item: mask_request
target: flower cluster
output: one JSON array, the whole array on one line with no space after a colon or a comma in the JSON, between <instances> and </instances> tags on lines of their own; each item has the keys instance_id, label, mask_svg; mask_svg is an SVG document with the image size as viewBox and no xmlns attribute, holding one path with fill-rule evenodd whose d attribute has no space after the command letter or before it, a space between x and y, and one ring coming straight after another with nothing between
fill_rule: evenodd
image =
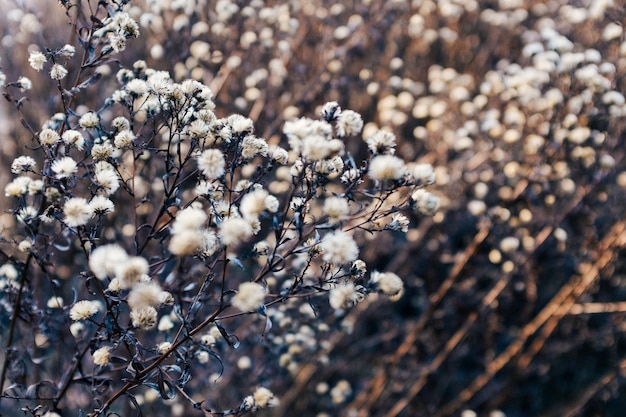
<instances>
[{"instance_id":1,"label":"flower cluster","mask_svg":"<svg viewBox=\"0 0 626 417\"><path fill-rule=\"evenodd\" d=\"M102 2L94 10L73 11L69 3L60 2L77 33L81 54L70 45L31 51L27 62L36 73L48 67L63 109L36 124L24 122L33 139L32 155L17 156L10 165L14 178L4 187L17 223L12 235L21 256L4 264L3 285L11 290L5 304L14 321L18 316L22 294L32 300L40 290L54 294L42 303L34 302L33 316L44 317L38 344L54 339L77 348L68 371L58 381L50 412L91 407L91 416L122 410L122 395L153 403L157 396L183 409L199 408L209 413L219 397L198 400L210 378L195 377L199 373L235 375L252 367L253 358L242 356L231 371L227 352L243 343L252 352L262 334L268 341L267 357L293 374L303 357L326 349L314 336L329 329L326 320L338 322L374 292L395 300L402 294L404 282L395 273L370 271L360 252L370 233L407 232L410 219L434 215L440 199L423 188L434 183L434 169L427 163L404 162L393 132L381 128L365 135L362 115L331 100L305 117L290 117L274 138L258 132L252 118L236 113L223 117L209 84L151 67L141 58L113 73L106 64L139 34L139 25L122 2ZM223 415L237 415L280 404L265 384L277 371L266 370L255 377L259 388ZM112 87L107 96L81 104L82 94L98 82ZM90 404L84 403L83 379L95 388ZM32 87L24 77L7 86L25 92ZM350 144L362 136L365 153L355 154ZM284 75L274 61L273 84ZM319 318L313 310L308 299L321 304ZM144 16L139 22L146 27L154 25ZM19 110L21 101L6 93ZM8 378L19 386L12 373Z\"/></svg>"}]
</instances>

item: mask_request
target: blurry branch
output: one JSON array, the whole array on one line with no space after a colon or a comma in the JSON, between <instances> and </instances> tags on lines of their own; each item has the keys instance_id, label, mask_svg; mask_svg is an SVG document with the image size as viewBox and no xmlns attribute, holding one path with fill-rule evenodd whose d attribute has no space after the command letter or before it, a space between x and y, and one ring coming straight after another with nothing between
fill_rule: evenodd
<instances>
[{"instance_id":1,"label":"blurry branch","mask_svg":"<svg viewBox=\"0 0 626 417\"><path fill-rule=\"evenodd\" d=\"M592 303L574 304L571 308L566 314L574 315L587 314L609 313L626 312L626 302L619 302L615 303Z\"/></svg>"},{"instance_id":2,"label":"blurry branch","mask_svg":"<svg viewBox=\"0 0 626 417\"><path fill-rule=\"evenodd\" d=\"M394 369L415 343L419 335L428 323L437 307L450 289L457 280L464 268L486 238L489 235L491 223L485 222L474 237L471 243L457 260L448 276L444 281L437 292L430 296L430 303L427 309L416 323L409 329L407 329L407 336L388 363L388 366L379 369L378 373L373 380L371 384L371 389L362 391L354 400L350 408L363 409L369 409L380 397L387 385L389 379L385 369Z\"/></svg>"},{"instance_id":3,"label":"blurry branch","mask_svg":"<svg viewBox=\"0 0 626 417\"><path fill-rule=\"evenodd\" d=\"M556 411L552 413L548 413L545 417L575 417L582 414L582 408L602 389L608 385L626 370L626 359L622 359L614 369L608 371L586 389L585 392L576 396L578 399L575 401L564 410L560 408Z\"/></svg>"},{"instance_id":4,"label":"blurry branch","mask_svg":"<svg viewBox=\"0 0 626 417\"><path fill-rule=\"evenodd\" d=\"M601 270L608 266L614 258L614 251L626 246L624 235L626 231L626 221L622 220L615 224L607 235L599 244L594 254L597 259L594 264L584 264L580 266L580 275L573 276L570 281L559 291L537 316L522 329L517 339L513 342L487 366L486 371L478 377L453 400L440 411L436 416L443 417L451 415L457 411L472 398L479 391L506 365L518 354L522 351L527 340L537 332L543 325L547 331L539 339L541 343L534 343L529 347L530 354L520 359L520 365L527 364L541 347L549 335L554 329L562 317L575 305L576 299L586 292L595 282L599 278Z\"/></svg>"},{"instance_id":5,"label":"blurry branch","mask_svg":"<svg viewBox=\"0 0 626 417\"><path fill-rule=\"evenodd\" d=\"M454 413L471 399L479 391L508 363L521 352L527 340L537 332L551 317L555 316L554 328L563 315L558 311L564 299L558 297L570 286L565 286L533 321L527 324L521 332L519 337L502 353L487 365L487 370L438 413L437 417L443 417ZM502 277L484 297L479 310L471 313L463 324L450 338L440 352L430 363L426 365L403 397L395 402L393 407L386 413L384 417L397 417L423 389L430 375L436 371L460 342L482 314L489 309L492 304L507 286L516 269ZM460 274L464 266L487 236L482 236L481 229L437 292L431 298L431 304L422 317L413 327L400 347L385 369L394 369L403 357L407 355L414 344L421 330L425 327L436 308L433 302L440 303ZM598 179L595 183L580 188L570 202L553 221L551 225L544 226L535 239L535 248L524 257L518 265L529 263L537 249L542 246L557 226L573 210L592 192L602 179ZM382 369L372 383L370 389L363 392L353 403L354 407L362 411L371 409L374 403L383 395L391 377ZM531 356L519 358L530 361L543 345L547 336L541 338L529 350ZM520 195L526 190L528 183L522 180L515 189L515 195ZM552 334L553 328L547 333Z\"/></svg>"}]
</instances>

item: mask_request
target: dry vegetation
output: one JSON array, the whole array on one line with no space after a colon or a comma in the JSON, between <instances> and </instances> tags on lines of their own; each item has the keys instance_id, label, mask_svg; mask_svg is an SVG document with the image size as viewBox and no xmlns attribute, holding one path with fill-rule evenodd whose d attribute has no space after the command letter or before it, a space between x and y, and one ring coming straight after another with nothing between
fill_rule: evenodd
<instances>
[{"instance_id":1,"label":"dry vegetation","mask_svg":"<svg viewBox=\"0 0 626 417\"><path fill-rule=\"evenodd\" d=\"M30 155L42 162L37 135L43 123L66 106L79 116L96 109L107 124L118 114L102 105L120 87L115 74L142 59L148 68L169 71L173 80L197 79L212 90L217 118L239 113L253 120L257 136L289 150L284 123L300 116L319 118L323 103L333 101L362 115L363 133L345 140L345 154L360 162L372 156L366 140L381 128L397 135L396 155L407 161L433 165L437 180L428 189L442 199L433 217L405 209L411 221L407 232L361 233L357 240L368 271L392 271L404 281L404 295L394 302L375 293L351 308L336 314L323 296L298 304L266 299L274 327L264 329L262 319L234 318L241 347L217 340L208 366L195 365L188 387L194 399L216 410L235 409L256 386L269 386L281 403L257 413L266 416L491 416L621 416L625 407L626 340L623 335L626 312L626 180L625 141L626 11L618 0L464 0L263 2L146 0L130 2L124 9L139 24L140 37L128 40L125 49L85 69L78 37L85 35L67 23L73 18L78 27L90 27L88 7L96 8L96 1L65 1L78 5L67 11L50 2L0 0L2 41L0 68L8 98L0 106L3 185L15 179L9 168L17 155ZM71 334L49 329L68 328L70 305L96 290L84 286L68 287L82 264L84 277L90 274L82 254L89 251L79 244L74 250L54 252L54 283L32 290L20 313L14 340L9 336L16 295L11 289L11 267L1 267L3 294L0 298L3 362L12 354L24 368L7 370L2 415L47 415L75 416L95 408L89 389L77 388L61 402L34 399L38 393L16 394L15 384L25 387L47 378L62 387L61 375L49 370L58 345L72 353L85 348L73 377L95 384L95 374L126 378L125 363L94 371L88 350L100 345L75 343ZM142 386L134 391L136 403L120 401L119 415L134 415L138 403L144 415L210 415L194 409L181 389L172 400L162 401L157 390ZM31 256L14 250L27 235L12 211L22 204L7 197L2 204L4 232L1 263L20 265ZM60 84L49 79L49 67L39 73L27 65L31 52L58 49L67 43L76 46L76 57L67 61L68 77ZM50 287L59 288L67 305L57 317L45 318ZM133 236L112 223L101 232L133 246ZM92 87L63 93L96 72L102 76ZM116 381L96 387L106 400L119 388ZM11 85L24 75L33 82L27 93ZM140 209L139 215L152 222L158 204ZM284 171L266 172L273 183L287 182ZM193 184L182 184L187 205ZM216 356L224 363L223 375L219 375ZM188 294L175 293L182 306ZM186 275L207 273L190 267ZM150 343L168 339L156 333Z\"/></svg>"}]
</instances>

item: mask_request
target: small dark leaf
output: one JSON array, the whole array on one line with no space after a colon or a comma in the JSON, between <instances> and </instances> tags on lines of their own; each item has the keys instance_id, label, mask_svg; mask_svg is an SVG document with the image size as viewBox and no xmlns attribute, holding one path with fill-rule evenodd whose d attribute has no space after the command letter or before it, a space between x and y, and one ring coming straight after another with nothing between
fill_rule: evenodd
<instances>
[{"instance_id":1,"label":"small dark leaf","mask_svg":"<svg viewBox=\"0 0 626 417\"><path fill-rule=\"evenodd\" d=\"M161 398L167 400L171 399L175 397L175 387L168 381L163 378L163 374L159 371L158 385Z\"/></svg>"},{"instance_id":2,"label":"small dark leaf","mask_svg":"<svg viewBox=\"0 0 626 417\"><path fill-rule=\"evenodd\" d=\"M245 268L241 261L236 257L230 257L229 260L235 264L237 266L243 270L245 270Z\"/></svg>"},{"instance_id":3,"label":"small dark leaf","mask_svg":"<svg viewBox=\"0 0 626 417\"><path fill-rule=\"evenodd\" d=\"M240 341L237 336L233 335L229 335L226 331L223 326L217 322L215 324L223 337L231 348L236 349L240 346Z\"/></svg>"},{"instance_id":4,"label":"small dark leaf","mask_svg":"<svg viewBox=\"0 0 626 417\"><path fill-rule=\"evenodd\" d=\"M126 393L126 395L129 399L129 400L133 405L137 412L137 416L140 417L142 416L141 408L137 401L136 402L135 396L129 393Z\"/></svg>"}]
</instances>

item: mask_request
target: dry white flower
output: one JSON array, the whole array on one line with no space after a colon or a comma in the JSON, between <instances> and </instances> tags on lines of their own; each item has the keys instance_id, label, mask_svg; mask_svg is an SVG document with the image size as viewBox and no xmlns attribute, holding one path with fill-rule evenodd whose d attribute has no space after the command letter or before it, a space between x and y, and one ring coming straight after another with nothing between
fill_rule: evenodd
<instances>
[{"instance_id":1,"label":"dry white flower","mask_svg":"<svg viewBox=\"0 0 626 417\"><path fill-rule=\"evenodd\" d=\"M439 205L440 198L435 195L423 189L418 189L413 193L411 197L415 204L415 208L417 212L421 214L426 216L430 216L434 215Z\"/></svg>"},{"instance_id":2,"label":"dry white flower","mask_svg":"<svg viewBox=\"0 0 626 417\"><path fill-rule=\"evenodd\" d=\"M330 197L325 200L323 208L324 213L328 216L328 220L330 224L337 224L343 221L348 218L349 212L349 207L348 202L346 199L339 197Z\"/></svg>"},{"instance_id":3,"label":"dry white flower","mask_svg":"<svg viewBox=\"0 0 626 417\"><path fill-rule=\"evenodd\" d=\"M198 231L207 220L207 214L203 209L190 206L182 210L177 213L175 220L172 226L172 233L177 233L186 230L193 230Z\"/></svg>"},{"instance_id":4,"label":"dry white flower","mask_svg":"<svg viewBox=\"0 0 626 417\"><path fill-rule=\"evenodd\" d=\"M82 300L74 304L70 310L70 318L74 321L84 320L91 317L99 312L99 307L98 303L92 301L86 300Z\"/></svg>"},{"instance_id":5,"label":"dry white flower","mask_svg":"<svg viewBox=\"0 0 626 417\"><path fill-rule=\"evenodd\" d=\"M432 185L435 181L435 173L433 168L431 164L425 163L417 164L412 166L411 173L413 179L421 184L426 185Z\"/></svg>"},{"instance_id":6,"label":"dry white flower","mask_svg":"<svg viewBox=\"0 0 626 417\"><path fill-rule=\"evenodd\" d=\"M64 222L70 227L78 227L86 224L93 215L93 210L85 198L75 197L66 201L63 208L64 216Z\"/></svg>"},{"instance_id":7,"label":"dry white flower","mask_svg":"<svg viewBox=\"0 0 626 417\"><path fill-rule=\"evenodd\" d=\"M274 407L279 405L279 401L270 390L264 387L260 387L255 390L253 395L254 403L257 407L261 408L268 407Z\"/></svg>"},{"instance_id":8,"label":"dry white flower","mask_svg":"<svg viewBox=\"0 0 626 417\"><path fill-rule=\"evenodd\" d=\"M36 164L35 160L31 157L27 156L18 156L12 163L11 168L11 172L15 174L21 174L19 173L29 172L33 170Z\"/></svg>"},{"instance_id":9,"label":"dry white flower","mask_svg":"<svg viewBox=\"0 0 626 417\"><path fill-rule=\"evenodd\" d=\"M184 230L179 230L172 234L172 236L168 245L168 250L173 254L178 256L191 255L193 254L201 248L203 244L203 235L200 229L182 229Z\"/></svg>"},{"instance_id":10,"label":"dry white flower","mask_svg":"<svg viewBox=\"0 0 626 417\"><path fill-rule=\"evenodd\" d=\"M107 141L99 144L94 144L91 150L91 155L94 159L99 160L105 160L111 157L116 149Z\"/></svg>"},{"instance_id":11,"label":"dry white flower","mask_svg":"<svg viewBox=\"0 0 626 417\"><path fill-rule=\"evenodd\" d=\"M371 160L368 173L370 177L377 181L392 180L397 180L403 177L406 171L406 167L403 160L392 155L380 155L375 157Z\"/></svg>"},{"instance_id":12,"label":"dry white flower","mask_svg":"<svg viewBox=\"0 0 626 417\"><path fill-rule=\"evenodd\" d=\"M329 291L329 302L331 307L336 310L343 310L351 307L363 299L363 294L358 291L359 289L351 282L345 282L337 285Z\"/></svg>"},{"instance_id":13,"label":"dry white flower","mask_svg":"<svg viewBox=\"0 0 626 417\"><path fill-rule=\"evenodd\" d=\"M243 312L255 311L262 306L265 298L265 290L263 286L254 282L244 282L239 285L237 293L232 297L231 303L233 306Z\"/></svg>"},{"instance_id":14,"label":"dry white flower","mask_svg":"<svg viewBox=\"0 0 626 417\"><path fill-rule=\"evenodd\" d=\"M64 157L64 158L54 161L51 168L53 172L55 172L57 179L67 178L75 174L77 170L77 163L70 157Z\"/></svg>"},{"instance_id":15,"label":"dry white flower","mask_svg":"<svg viewBox=\"0 0 626 417\"><path fill-rule=\"evenodd\" d=\"M271 158L275 161L280 164L284 164L288 163L289 159L289 156L288 151L283 148L279 147L275 147L271 153Z\"/></svg>"},{"instance_id":16,"label":"dry white flower","mask_svg":"<svg viewBox=\"0 0 626 417\"><path fill-rule=\"evenodd\" d=\"M266 141L264 139L256 137L252 135L247 135L241 143L241 156L244 160L248 160L253 158L257 155L268 156L269 148Z\"/></svg>"},{"instance_id":17,"label":"dry white flower","mask_svg":"<svg viewBox=\"0 0 626 417\"><path fill-rule=\"evenodd\" d=\"M120 148L125 148L131 146L135 138L135 136L131 130L121 130L114 138L114 143L115 147Z\"/></svg>"},{"instance_id":18,"label":"dry white flower","mask_svg":"<svg viewBox=\"0 0 626 417\"><path fill-rule=\"evenodd\" d=\"M30 184L32 181L32 179L26 176L21 176L16 178L5 186L5 196L10 197L16 197L24 195L28 192Z\"/></svg>"},{"instance_id":19,"label":"dry white flower","mask_svg":"<svg viewBox=\"0 0 626 417\"><path fill-rule=\"evenodd\" d=\"M91 252L89 259L89 267L96 277L101 280L115 275L115 270L120 264L124 264L128 260L128 255L124 249L117 244L111 244L98 247Z\"/></svg>"},{"instance_id":20,"label":"dry white flower","mask_svg":"<svg viewBox=\"0 0 626 417\"><path fill-rule=\"evenodd\" d=\"M115 207L112 201L106 197L102 196L94 196L89 204L94 214L99 215L109 214L114 212Z\"/></svg>"},{"instance_id":21,"label":"dry white flower","mask_svg":"<svg viewBox=\"0 0 626 417\"><path fill-rule=\"evenodd\" d=\"M30 90L32 87L32 81L26 77L21 76L17 81L17 84L21 91L24 92Z\"/></svg>"},{"instance_id":22,"label":"dry white flower","mask_svg":"<svg viewBox=\"0 0 626 417\"><path fill-rule=\"evenodd\" d=\"M135 284L129 294L127 300L129 307L133 310L140 310L147 306L158 307L161 303L161 296L162 290L158 285L152 282L148 283L140 283Z\"/></svg>"},{"instance_id":23,"label":"dry white flower","mask_svg":"<svg viewBox=\"0 0 626 417\"><path fill-rule=\"evenodd\" d=\"M393 215L389 224L387 227L391 230L404 232L404 233L408 232L409 220L407 217L399 213Z\"/></svg>"},{"instance_id":24,"label":"dry white flower","mask_svg":"<svg viewBox=\"0 0 626 417\"><path fill-rule=\"evenodd\" d=\"M62 297L51 297L47 302L46 306L51 309L62 308L64 304L64 301Z\"/></svg>"},{"instance_id":25,"label":"dry white flower","mask_svg":"<svg viewBox=\"0 0 626 417\"><path fill-rule=\"evenodd\" d=\"M131 320L134 327L138 327L144 330L148 330L156 326L158 314L156 309L150 306L146 306L138 310L132 310L130 315Z\"/></svg>"},{"instance_id":26,"label":"dry white flower","mask_svg":"<svg viewBox=\"0 0 626 417\"><path fill-rule=\"evenodd\" d=\"M371 152L375 155L392 155L395 153L396 139L395 135L389 131L383 130L379 130L371 136L366 141Z\"/></svg>"},{"instance_id":27,"label":"dry white flower","mask_svg":"<svg viewBox=\"0 0 626 417\"><path fill-rule=\"evenodd\" d=\"M97 127L100 121L98 114L94 112L91 111L86 113L79 119L79 125L84 129Z\"/></svg>"},{"instance_id":28,"label":"dry white flower","mask_svg":"<svg viewBox=\"0 0 626 417\"><path fill-rule=\"evenodd\" d=\"M335 231L325 235L318 248L323 251L323 258L325 262L339 265L352 262L357 259L359 252L358 246L351 236L347 233L342 231Z\"/></svg>"},{"instance_id":29,"label":"dry white flower","mask_svg":"<svg viewBox=\"0 0 626 417\"><path fill-rule=\"evenodd\" d=\"M47 59L45 55L39 51L35 51L30 53L29 60L29 65L34 69L37 71L41 71L43 69L44 65L47 61Z\"/></svg>"},{"instance_id":30,"label":"dry white flower","mask_svg":"<svg viewBox=\"0 0 626 417\"><path fill-rule=\"evenodd\" d=\"M339 116L337 123L337 134L339 137L352 136L360 133L363 127L363 120L359 114L351 110L344 110Z\"/></svg>"},{"instance_id":31,"label":"dry white flower","mask_svg":"<svg viewBox=\"0 0 626 417\"><path fill-rule=\"evenodd\" d=\"M227 246L236 245L249 238L253 235L253 229L249 222L242 218L236 217L228 217L222 221L222 222L219 226L219 236L222 243Z\"/></svg>"},{"instance_id":32,"label":"dry white flower","mask_svg":"<svg viewBox=\"0 0 626 417\"><path fill-rule=\"evenodd\" d=\"M50 73L50 77L54 80L61 80L65 78L67 76L68 72L66 68L59 64L54 64L51 69Z\"/></svg>"},{"instance_id":33,"label":"dry white flower","mask_svg":"<svg viewBox=\"0 0 626 417\"><path fill-rule=\"evenodd\" d=\"M117 173L112 169L101 169L103 170L98 170L95 174L96 181L103 191L107 196L112 194L119 189L119 179Z\"/></svg>"},{"instance_id":34,"label":"dry white flower","mask_svg":"<svg viewBox=\"0 0 626 417\"><path fill-rule=\"evenodd\" d=\"M107 346L104 346L94 351L92 355L94 364L98 366L104 366L108 364L110 360L110 352L111 348Z\"/></svg>"},{"instance_id":35,"label":"dry white flower","mask_svg":"<svg viewBox=\"0 0 626 417\"><path fill-rule=\"evenodd\" d=\"M61 139L59 134L55 131L51 129L47 128L44 128L39 134L39 139L41 144L47 145L51 146L55 144Z\"/></svg>"},{"instance_id":36,"label":"dry white flower","mask_svg":"<svg viewBox=\"0 0 626 417\"><path fill-rule=\"evenodd\" d=\"M265 199L268 197L268 192L263 189L259 189L251 192L247 194L242 198L239 209L243 217L247 219L256 218L266 209Z\"/></svg>"},{"instance_id":37,"label":"dry white flower","mask_svg":"<svg viewBox=\"0 0 626 417\"><path fill-rule=\"evenodd\" d=\"M199 168L207 179L216 179L220 177L224 174L226 164L224 156L221 151L214 149L208 149L201 153L197 160L198 166Z\"/></svg>"},{"instance_id":38,"label":"dry white flower","mask_svg":"<svg viewBox=\"0 0 626 417\"><path fill-rule=\"evenodd\" d=\"M78 150L82 150L84 148L85 140L81 133L75 130L66 130L61 137L64 143L68 145L75 146Z\"/></svg>"},{"instance_id":39,"label":"dry white flower","mask_svg":"<svg viewBox=\"0 0 626 417\"><path fill-rule=\"evenodd\" d=\"M149 264L145 258L138 256L135 256L126 258L125 262L115 265L115 275L120 281L121 288L132 288L143 279L143 277L149 273Z\"/></svg>"},{"instance_id":40,"label":"dry white flower","mask_svg":"<svg viewBox=\"0 0 626 417\"><path fill-rule=\"evenodd\" d=\"M402 280L399 276L395 274L390 272L382 273L377 271L373 271L371 275L371 281L377 285L380 291L389 296L394 296L400 293L403 289L404 285Z\"/></svg>"}]
</instances>

